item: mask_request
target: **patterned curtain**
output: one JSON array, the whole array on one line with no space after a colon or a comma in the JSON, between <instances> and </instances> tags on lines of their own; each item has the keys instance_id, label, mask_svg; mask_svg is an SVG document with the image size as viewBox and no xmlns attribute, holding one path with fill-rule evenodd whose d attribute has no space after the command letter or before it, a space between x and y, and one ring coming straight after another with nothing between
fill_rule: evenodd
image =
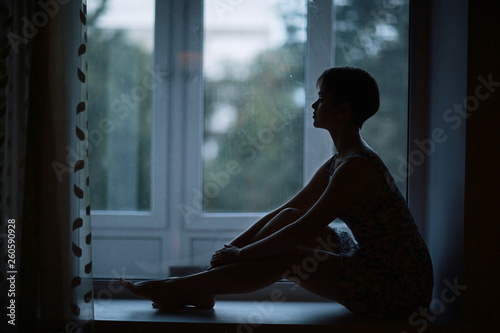
<instances>
[{"instance_id":1,"label":"patterned curtain","mask_svg":"<svg viewBox=\"0 0 500 333\"><path fill-rule=\"evenodd\" d=\"M37 1L27 0L0 0L0 139L1 231L0 246L2 253L0 268L2 332L91 332L93 325L92 270L87 128L86 0Z\"/></svg>"}]
</instances>

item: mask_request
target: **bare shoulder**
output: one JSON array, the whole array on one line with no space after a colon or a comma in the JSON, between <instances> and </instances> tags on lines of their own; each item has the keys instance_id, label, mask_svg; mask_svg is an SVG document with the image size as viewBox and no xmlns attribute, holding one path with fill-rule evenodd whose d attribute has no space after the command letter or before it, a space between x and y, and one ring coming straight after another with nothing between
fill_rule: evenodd
<instances>
[{"instance_id":1,"label":"bare shoulder","mask_svg":"<svg viewBox=\"0 0 500 333\"><path fill-rule=\"evenodd\" d=\"M385 184L385 177L384 173L377 165L377 163L382 163L379 157L375 153L370 154L374 159L378 159L380 162L375 163L374 161L360 156L353 156L346 159L338 165L334 173L331 181L337 183L337 185L343 185L342 187L348 186L352 192L362 192L367 189L371 190L370 192L382 190Z\"/></svg>"},{"instance_id":2,"label":"bare shoulder","mask_svg":"<svg viewBox=\"0 0 500 333\"><path fill-rule=\"evenodd\" d=\"M347 214L370 194L368 192L372 186L373 170L368 161L365 161L361 158L350 158L337 165L333 174L329 181L328 185L317 202L306 215L311 217L311 221L318 221L312 223L317 223L322 226L340 216Z\"/></svg>"}]
</instances>

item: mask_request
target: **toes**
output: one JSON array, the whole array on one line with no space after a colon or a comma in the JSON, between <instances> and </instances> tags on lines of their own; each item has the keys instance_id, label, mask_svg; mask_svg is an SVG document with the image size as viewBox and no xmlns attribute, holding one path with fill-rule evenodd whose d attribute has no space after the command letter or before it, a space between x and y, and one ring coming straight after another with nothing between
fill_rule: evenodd
<instances>
[{"instance_id":1,"label":"toes","mask_svg":"<svg viewBox=\"0 0 500 333\"><path fill-rule=\"evenodd\" d=\"M122 285L123 286L128 289L130 289L134 286L131 282L127 281L122 278L120 278L120 282Z\"/></svg>"}]
</instances>

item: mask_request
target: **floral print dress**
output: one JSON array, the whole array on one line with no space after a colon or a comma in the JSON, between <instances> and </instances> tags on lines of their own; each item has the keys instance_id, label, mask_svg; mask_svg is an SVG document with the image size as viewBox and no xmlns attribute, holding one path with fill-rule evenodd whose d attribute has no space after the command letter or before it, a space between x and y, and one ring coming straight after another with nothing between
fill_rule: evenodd
<instances>
[{"instance_id":1,"label":"floral print dress","mask_svg":"<svg viewBox=\"0 0 500 333\"><path fill-rule=\"evenodd\" d=\"M348 158L365 158L382 172L387 180L384 191L362 206L352 210L348 215L338 217L351 229L352 234L334 229L340 240L340 254L342 262L341 286L345 299L345 305L350 311L374 317L406 318L420 307L429 307L433 288L433 273L430 255L404 199L385 165L375 153L357 153ZM337 154L330 159L329 177L333 176Z\"/></svg>"}]
</instances>

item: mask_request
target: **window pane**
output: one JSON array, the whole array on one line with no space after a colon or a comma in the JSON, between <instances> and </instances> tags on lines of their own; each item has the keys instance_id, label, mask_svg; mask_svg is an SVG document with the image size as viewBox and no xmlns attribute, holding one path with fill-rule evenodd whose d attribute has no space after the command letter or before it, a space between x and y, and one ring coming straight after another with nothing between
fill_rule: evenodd
<instances>
[{"instance_id":1,"label":"window pane","mask_svg":"<svg viewBox=\"0 0 500 333\"><path fill-rule=\"evenodd\" d=\"M92 181L92 207L97 210L150 210L151 184L150 174L151 166L151 137L152 93L151 89L153 60L154 14L154 0L131 0L127 1L117 0L100 1L96 0L89 0L88 41L89 83L89 136L90 170Z\"/></svg>"},{"instance_id":2,"label":"window pane","mask_svg":"<svg viewBox=\"0 0 500 333\"><path fill-rule=\"evenodd\" d=\"M276 0L238 1L221 7L220 1L208 0L204 2L204 112L203 177L204 209L208 212L250 212L267 211L284 202L303 186L303 113L305 101L304 58L307 13L305 0L294 1Z\"/></svg>"},{"instance_id":3,"label":"window pane","mask_svg":"<svg viewBox=\"0 0 500 333\"><path fill-rule=\"evenodd\" d=\"M407 152L407 129L408 55L409 17L409 0L335 0L335 65L340 66L347 65L360 67L369 71L377 79L381 96L381 106L378 113L363 126L362 135L367 141L381 156L394 176L402 193L406 194L406 178L400 172L406 160Z\"/></svg>"}]
</instances>

